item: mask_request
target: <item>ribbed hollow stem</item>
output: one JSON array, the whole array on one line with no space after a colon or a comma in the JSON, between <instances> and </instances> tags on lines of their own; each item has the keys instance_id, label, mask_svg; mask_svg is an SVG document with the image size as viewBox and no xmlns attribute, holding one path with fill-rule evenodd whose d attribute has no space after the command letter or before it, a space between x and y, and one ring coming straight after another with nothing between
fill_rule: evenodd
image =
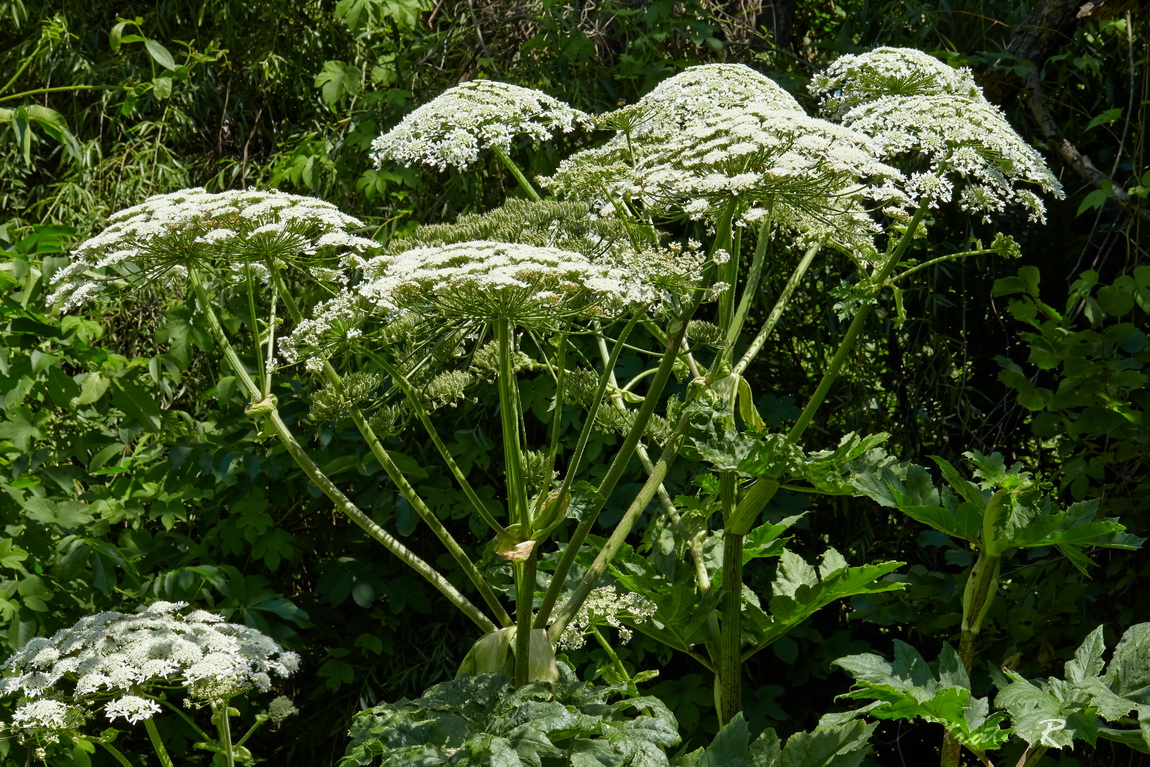
<instances>
[{"instance_id":1,"label":"ribbed hollow stem","mask_svg":"<svg viewBox=\"0 0 1150 767\"><path fill-rule=\"evenodd\" d=\"M727 724L742 708L741 612L742 604L742 553L744 536L726 532L724 536L723 569L723 581L719 649L716 679L718 712L721 724Z\"/></svg>"}]
</instances>

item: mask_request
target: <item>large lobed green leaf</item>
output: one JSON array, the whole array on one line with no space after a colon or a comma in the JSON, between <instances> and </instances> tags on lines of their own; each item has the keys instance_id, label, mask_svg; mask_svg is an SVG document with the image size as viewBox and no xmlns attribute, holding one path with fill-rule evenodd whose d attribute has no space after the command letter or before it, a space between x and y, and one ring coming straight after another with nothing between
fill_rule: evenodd
<instances>
[{"instance_id":1,"label":"large lobed green leaf","mask_svg":"<svg viewBox=\"0 0 1150 767\"><path fill-rule=\"evenodd\" d=\"M823 727L822 723L813 731L796 733L783 745L772 729L767 729L754 739L741 712L723 727L709 746L680 756L672 762L673 767L856 767L866 755L869 745L869 738L878 724L866 724L857 720Z\"/></svg>"},{"instance_id":2,"label":"large lobed green leaf","mask_svg":"<svg viewBox=\"0 0 1150 767\"><path fill-rule=\"evenodd\" d=\"M843 697L877 701L881 704L869 709L869 715L884 719L921 719L941 725L964 746L979 756L1001 747L1009 737L1010 731L999 726L1005 717L1002 713L990 714L987 698L973 698L969 686L969 679L958 655L948 644L944 646L935 672L917 650L908 644L895 640L893 662L869 653L841 658L833 662L855 678L854 688Z\"/></svg>"},{"instance_id":3,"label":"large lobed green leaf","mask_svg":"<svg viewBox=\"0 0 1150 767\"><path fill-rule=\"evenodd\" d=\"M1012 681L999 692L994 702L1009 713L1014 731L1028 743L1059 749L1072 746L1075 740L1084 740L1092 746L1098 737L1120 742L1145 753L1150 753L1150 622L1131 626L1120 640L1108 665L1104 662L1105 645L1102 625L1090 633L1064 667L1064 677L1028 680L1015 673L1006 671ZM1139 728L1107 726L1107 722L1116 723L1130 715L1136 716Z\"/></svg>"},{"instance_id":4,"label":"large lobed green leaf","mask_svg":"<svg viewBox=\"0 0 1150 767\"><path fill-rule=\"evenodd\" d=\"M542 767L544 760L570 758L573 767L668 767L665 749L680 743L675 718L660 700L650 697L627 697L625 686L594 686L577 681L566 667L564 680L556 684L530 684L516 689L504 674L466 675L432 687L420 698L379 705L358 714L353 722L351 743L340 765L374 765L404 767L411 765L489 765Z\"/></svg>"}]
</instances>

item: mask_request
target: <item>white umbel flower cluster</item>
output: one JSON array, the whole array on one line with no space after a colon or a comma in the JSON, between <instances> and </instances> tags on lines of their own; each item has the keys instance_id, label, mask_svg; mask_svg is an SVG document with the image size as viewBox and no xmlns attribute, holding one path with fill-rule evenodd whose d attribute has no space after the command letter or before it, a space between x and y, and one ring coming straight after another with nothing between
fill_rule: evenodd
<instances>
[{"instance_id":1,"label":"white umbel flower cluster","mask_svg":"<svg viewBox=\"0 0 1150 767\"><path fill-rule=\"evenodd\" d=\"M631 168L641 163L665 141L681 136L682 132L706 122L724 110L741 108L749 104L758 104L765 108L802 114L802 109L793 96L767 77L744 65L720 63L691 67L663 81L637 102L601 116L597 121L604 126L617 128L616 134L603 145L581 151L564 160L553 175L539 181L555 194L570 199L590 199L602 205L621 196L628 184Z\"/></svg>"},{"instance_id":2,"label":"white umbel flower cluster","mask_svg":"<svg viewBox=\"0 0 1150 767\"><path fill-rule=\"evenodd\" d=\"M896 169L874 159L873 141L865 134L794 111L777 109L770 103L752 103L735 109L721 110L672 137L639 163L627 195L642 202L646 208L670 213L680 211L693 218L712 218L731 203L736 204L744 223L769 214L776 224L794 230L802 240L831 240L857 247L879 231L866 209L876 198L888 203L899 196L891 184L902 176Z\"/></svg>"},{"instance_id":3,"label":"white umbel flower cluster","mask_svg":"<svg viewBox=\"0 0 1150 767\"><path fill-rule=\"evenodd\" d=\"M794 97L773 81L747 66L738 64L718 63L691 67L663 81L637 102L605 115L600 120L605 124L623 126L630 139L643 141L670 138L683 129L704 122L719 110L737 108L750 103L769 105L774 109L801 113L802 109Z\"/></svg>"},{"instance_id":4,"label":"white umbel flower cluster","mask_svg":"<svg viewBox=\"0 0 1150 767\"><path fill-rule=\"evenodd\" d=\"M299 324L291 336L284 339L280 350L289 362L299 361L312 349L324 346L327 338L357 334L360 326L370 318L393 320L406 315L438 323L445 328L505 321L518 328L553 330L569 319L611 318L632 307L648 305L663 297L652 285L636 280L623 268L594 263L582 254L555 248L502 242L474 241L435 247L416 248L391 257L379 257L368 264L366 280L318 306L314 317Z\"/></svg>"},{"instance_id":5,"label":"white umbel flower cluster","mask_svg":"<svg viewBox=\"0 0 1150 767\"><path fill-rule=\"evenodd\" d=\"M903 187L913 205L937 206L956 199L962 209L983 215L985 221L1011 204L1022 205L1033 220L1044 220L1045 208L1035 189L1061 197L1062 188L1038 153L1012 129L1000 109L986 101L967 70L956 70L914 49L881 48L866 54L842 57L811 83L811 91L819 100L824 114L873 138L878 157L893 164L914 169Z\"/></svg>"},{"instance_id":6,"label":"white umbel flower cluster","mask_svg":"<svg viewBox=\"0 0 1150 767\"><path fill-rule=\"evenodd\" d=\"M340 256L340 266L359 263L361 254L377 246L373 240L351 234L364 224L320 199L273 191L229 191L212 194L199 187L151 197L140 204L116 213L105 230L77 246L72 252L72 262L53 276L55 291L49 301L63 304L64 311L74 308L118 282L146 283L183 278L189 265L205 269L223 277L266 276L265 262L270 258L288 261L307 257L309 275L322 281L340 282L340 271L320 267L324 256Z\"/></svg>"},{"instance_id":7,"label":"white umbel flower cluster","mask_svg":"<svg viewBox=\"0 0 1150 767\"><path fill-rule=\"evenodd\" d=\"M656 605L648 599L637 593L623 591L612 585L594 588L556 641L557 648L576 649L585 644L585 638L595 627L608 626L618 631L621 642L627 643L633 635L633 630L622 622L641 623L651 618L656 612Z\"/></svg>"},{"instance_id":8,"label":"white umbel flower cluster","mask_svg":"<svg viewBox=\"0 0 1150 767\"><path fill-rule=\"evenodd\" d=\"M435 167L442 171L448 168L463 170L473 164L483 149L494 148L509 153L512 140L519 135L526 135L535 142L545 141L559 132L572 132L576 127L590 125L590 116L540 91L495 81L476 80L453 87L406 116L396 127L375 139L372 146L372 156L377 166L392 161L409 166L418 163Z\"/></svg>"},{"instance_id":9,"label":"white umbel flower cluster","mask_svg":"<svg viewBox=\"0 0 1150 767\"><path fill-rule=\"evenodd\" d=\"M919 96L955 96L969 101L983 98L969 68L954 68L921 51L905 48L882 47L863 54L840 56L824 71L812 79L809 89L819 100L819 112L829 119L839 120L854 107L888 96L910 97Z\"/></svg>"},{"instance_id":10,"label":"white umbel flower cluster","mask_svg":"<svg viewBox=\"0 0 1150 767\"><path fill-rule=\"evenodd\" d=\"M122 718L132 724L150 718L160 711L160 705L148 695L151 688L186 687L192 701L231 697L251 689L270 690L272 676L286 677L298 669L299 659L295 653L284 651L275 641L255 629L227 622L203 609L180 613L186 603L156 602L140 613L105 612L85 618L48 638L34 638L18 651L1 667L0 695L22 695L9 727L24 737L37 736L50 739L60 731L79 727L91 706L102 701L108 719Z\"/></svg>"}]
</instances>

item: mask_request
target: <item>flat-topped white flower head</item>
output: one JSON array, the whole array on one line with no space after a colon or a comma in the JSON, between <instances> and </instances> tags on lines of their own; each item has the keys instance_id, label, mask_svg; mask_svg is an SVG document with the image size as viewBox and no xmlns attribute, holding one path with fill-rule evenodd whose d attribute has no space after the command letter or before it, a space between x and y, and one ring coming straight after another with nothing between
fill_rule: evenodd
<instances>
[{"instance_id":1,"label":"flat-topped white flower head","mask_svg":"<svg viewBox=\"0 0 1150 767\"><path fill-rule=\"evenodd\" d=\"M590 116L540 91L495 81L476 80L453 87L408 115L394 128L376 138L372 146L372 156L377 166L392 161L408 166L418 163L444 170L448 168L463 170L473 164L483 149L494 148L509 153L514 137L524 134L536 142L545 141L559 132L571 132L578 126L590 124Z\"/></svg>"},{"instance_id":2,"label":"flat-topped white flower head","mask_svg":"<svg viewBox=\"0 0 1150 767\"><path fill-rule=\"evenodd\" d=\"M976 101L983 97L968 68L954 68L918 50L906 48L882 47L863 54L843 56L837 59L823 72L815 76L809 86L810 93L818 99L820 112L829 119L838 120L853 107L887 96L931 96L948 95Z\"/></svg>"},{"instance_id":3,"label":"flat-topped white flower head","mask_svg":"<svg viewBox=\"0 0 1150 767\"><path fill-rule=\"evenodd\" d=\"M772 220L799 233L804 238L821 239L830 235L842 243L851 238L868 237L878 230L864 208L869 201L890 196L890 181L901 176L897 170L875 159L871 139L862 133L794 111L774 109L771 104L756 104L720 111L673 137L641 161L633 175L629 195L651 209L671 214L680 212L697 219L714 217L732 203L746 223L769 213Z\"/></svg>"},{"instance_id":4,"label":"flat-topped white flower head","mask_svg":"<svg viewBox=\"0 0 1150 767\"><path fill-rule=\"evenodd\" d=\"M132 723L150 718L161 710L156 702L146 696L150 688L186 687L192 699L228 698L254 688L268 690L272 675L284 677L298 669L298 656L281 648L274 640L250 627L225 622L201 610L182 614L184 603L157 602L137 614L105 612L85 618L47 638L34 638L9 658L2 668L0 695L20 695L24 698L11 727L48 730L76 726L77 713L102 700L108 719L122 718Z\"/></svg>"},{"instance_id":5,"label":"flat-topped white flower head","mask_svg":"<svg viewBox=\"0 0 1150 767\"><path fill-rule=\"evenodd\" d=\"M323 200L273 191L232 191L209 193L199 187L147 198L143 203L116 213L102 232L78 245L72 252L72 262L53 276L55 291L49 301L62 303L65 310L74 308L116 284L137 284L182 278L189 267L203 268L223 277L242 278L266 270L264 263L271 258L289 262L306 259L309 272L316 279L339 282L338 271L322 267L325 258L336 257L352 261L377 245L374 241L351 234L363 224Z\"/></svg>"},{"instance_id":6,"label":"flat-topped white flower head","mask_svg":"<svg viewBox=\"0 0 1150 767\"><path fill-rule=\"evenodd\" d=\"M20 742L36 741L42 743L55 743L60 741L61 737L68 737L84 724L86 713L82 707L51 698L40 698L26 701L17 706L13 714L11 723L2 728L12 731Z\"/></svg>"},{"instance_id":7,"label":"flat-topped white flower head","mask_svg":"<svg viewBox=\"0 0 1150 767\"><path fill-rule=\"evenodd\" d=\"M649 303L652 297L622 270L594 263L581 254L561 249L511 243L478 241L413 249L398 255L373 279L358 287L359 294L381 309L415 313L425 318L440 317L450 320L483 323L505 320L519 327L553 328L569 318L596 318L616 315L627 307Z\"/></svg>"},{"instance_id":8,"label":"flat-topped white flower head","mask_svg":"<svg viewBox=\"0 0 1150 767\"><path fill-rule=\"evenodd\" d=\"M364 281L318 306L313 317L301 322L290 336L282 340L281 352L290 363L306 358L311 350L324 348L337 341L360 336L370 324L449 330L467 330L474 333L493 323L505 322L517 328L547 332L559 329L570 321L614 318L630 310L648 307L663 300L673 276L663 270L656 280L645 280L616 257L597 262L580 253L551 247L491 241L467 241L440 246L415 248L393 256L381 256L369 263ZM702 276L679 274L680 284Z\"/></svg>"},{"instance_id":9,"label":"flat-topped white flower head","mask_svg":"<svg viewBox=\"0 0 1150 767\"><path fill-rule=\"evenodd\" d=\"M757 103L767 105L779 110L802 112L802 108L793 96L773 81L749 67L739 64L717 63L691 67L663 81L637 102L605 115L599 120L605 125L626 125L626 132L632 140L662 139L671 137L678 131L704 121L719 111Z\"/></svg>"},{"instance_id":10,"label":"flat-topped white flower head","mask_svg":"<svg viewBox=\"0 0 1150 767\"><path fill-rule=\"evenodd\" d=\"M987 221L1010 204L1022 205L1034 221L1045 220L1045 207L1035 190L1063 197L1062 187L1036 150L1017 134L999 109L982 99L973 101L949 95L914 96L890 96L856 106L842 117L843 124L872 137L879 157L892 164L913 169L904 188L913 203L935 207L956 197L962 210L982 214Z\"/></svg>"},{"instance_id":11,"label":"flat-topped white flower head","mask_svg":"<svg viewBox=\"0 0 1150 767\"><path fill-rule=\"evenodd\" d=\"M539 179L539 183L561 198L593 201L599 206L607 206L624 192L631 168L653 152L658 152L662 143L676 138L686 129L704 123L725 110L756 104L778 110L802 113L800 105L788 92L767 77L744 65L720 63L692 67L662 82L637 102L599 117L601 126L618 128L617 133L603 145L583 150L565 159L552 176Z\"/></svg>"},{"instance_id":12,"label":"flat-topped white flower head","mask_svg":"<svg viewBox=\"0 0 1150 767\"><path fill-rule=\"evenodd\" d=\"M982 214L986 220L1012 203L1025 207L1033 220L1044 220L1045 209L1035 190L1062 197L1062 188L1037 152L1012 129L1000 109L986 101L968 69L955 69L922 52L903 48L880 48L866 54L840 57L810 83L810 90L819 101L822 114L873 138L880 158L909 172L903 188L913 205L925 204L933 208L956 199L963 210Z\"/></svg>"}]
</instances>

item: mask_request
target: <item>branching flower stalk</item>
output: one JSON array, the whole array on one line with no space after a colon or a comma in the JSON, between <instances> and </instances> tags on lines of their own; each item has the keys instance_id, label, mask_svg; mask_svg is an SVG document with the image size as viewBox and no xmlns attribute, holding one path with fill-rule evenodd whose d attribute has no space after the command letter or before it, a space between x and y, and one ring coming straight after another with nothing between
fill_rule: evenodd
<instances>
[{"instance_id":1,"label":"branching flower stalk","mask_svg":"<svg viewBox=\"0 0 1150 767\"><path fill-rule=\"evenodd\" d=\"M647 424L670 377L690 320L704 297L701 292L670 324L670 336L658 369L629 432L613 458L606 474L598 487L592 505L571 535L554 573L536 618L535 628L547 628L549 636L558 636L592 589L602 570L591 579L590 572L583 578L575 592L569 595L563 606L562 617L548 624L572 564L604 505L634 454ZM625 513L614 531L624 537L645 505L629 518ZM649 501L662 481L661 477L650 489Z\"/></svg>"},{"instance_id":2,"label":"branching flower stalk","mask_svg":"<svg viewBox=\"0 0 1150 767\"><path fill-rule=\"evenodd\" d=\"M189 271L189 281L209 325L209 329L238 378L253 400L248 413L262 416L295 461L310 479L336 506L342 513L354 522L370 536L424 578L485 632L494 630L497 626L437 571L377 524L338 489L301 446L280 416L272 398L260 399L262 391L248 373L245 366L229 340L212 307L211 301L197 272Z\"/></svg>"},{"instance_id":3,"label":"branching flower stalk","mask_svg":"<svg viewBox=\"0 0 1150 767\"><path fill-rule=\"evenodd\" d=\"M510 625L511 620L491 586L459 544L410 483L383 446L359 408L353 403L348 409L349 414L371 452L405 499L444 546L471 581L501 626ZM272 264L273 281L283 298L289 314L297 325L304 320L302 312L283 283L282 273ZM478 512L498 532L503 529L493 518L469 485L465 485ZM343 382L338 372L325 359L321 372L325 379L339 391L343 391ZM427 421L425 425L452 467L456 464ZM395 370L377 355L372 354L373 359L384 364L385 370ZM423 412L418 400L412 394L411 402ZM392 378L398 382L403 378L396 373ZM403 380L402 386L410 386Z\"/></svg>"},{"instance_id":4,"label":"branching flower stalk","mask_svg":"<svg viewBox=\"0 0 1150 767\"><path fill-rule=\"evenodd\" d=\"M154 719L150 717L144 720L145 728L154 751L162 767L174 767L174 764L163 743L155 724ZM221 731L220 743L228 758L228 767L234 767L234 761L231 756L230 738L223 737L227 734ZM214 719L216 706L213 701L212 706Z\"/></svg>"}]
</instances>

